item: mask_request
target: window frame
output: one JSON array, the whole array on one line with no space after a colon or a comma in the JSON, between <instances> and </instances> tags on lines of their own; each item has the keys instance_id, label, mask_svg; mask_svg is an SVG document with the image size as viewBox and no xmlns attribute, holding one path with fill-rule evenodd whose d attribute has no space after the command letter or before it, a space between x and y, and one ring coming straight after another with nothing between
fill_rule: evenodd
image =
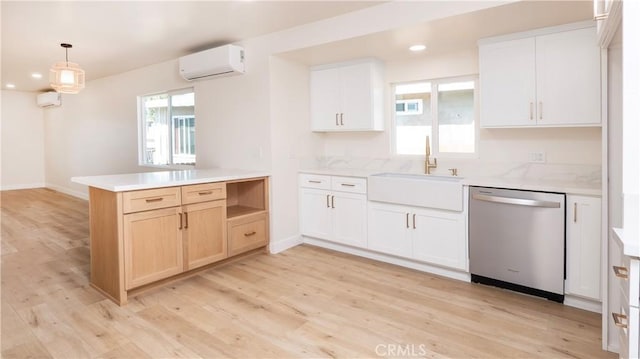
<instances>
[{"instance_id":1,"label":"window frame","mask_svg":"<svg viewBox=\"0 0 640 359\"><path fill-rule=\"evenodd\" d=\"M396 98L396 87L399 85L427 82L431 84L431 97L430 102L432 122L432 134L430 138L431 154L431 158L456 159L475 159L479 158L479 76L477 75L467 75L463 76L418 80L392 83L391 90L392 112L391 110L390 152L393 157L409 159L426 158L425 154L401 154L397 153L397 115L395 110ZM438 93L439 85L456 82L467 82L472 80L474 83L474 152L470 153L442 152L439 151L439 142Z\"/></svg>"},{"instance_id":2,"label":"window frame","mask_svg":"<svg viewBox=\"0 0 640 359\"><path fill-rule=\"evenodd\" d=\"M172 96L190 93L194 93L194 112L193 116L194 120L194 131L196 131L197 125L195 121L196 116L195 111L195 91L194 87L189 87L175 90L156 92L137 96L137 113L138 135L138 166L145 167L167 169L174 169L178 170L183 169L195 169L197 162L197 146L196 149L196 161L192 164L177 164L173 163L173 148L175 145L172 135L173 127L173 117L178 116L185 116L183 115L174 115L170 112L169 114L167 130L170 141L168 152L169 151L170 163L166 164L154 164L146 162L146 147L147 135L145 119L143 118L144 112L144 104L142 98L159 95L167 95L169 102Z\"/></svg>"}]
</instances>

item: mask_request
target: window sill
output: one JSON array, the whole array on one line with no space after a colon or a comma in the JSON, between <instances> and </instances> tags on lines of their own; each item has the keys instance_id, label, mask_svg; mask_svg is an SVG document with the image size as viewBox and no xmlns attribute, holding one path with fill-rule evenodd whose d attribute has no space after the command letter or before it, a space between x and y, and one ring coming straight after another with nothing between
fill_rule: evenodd
<instances>
[{"instance_id":1,"label":"window sill","mask_svg":"<svg viewBox=\"0 0 640 359\"><path fill-rule=\"evenodd\" d=\"M195 169L195 164L193 165L162 165L142 164L138 164L139 167L150 168L162 170L191 170Z\"/></svg>"}]
</instances>

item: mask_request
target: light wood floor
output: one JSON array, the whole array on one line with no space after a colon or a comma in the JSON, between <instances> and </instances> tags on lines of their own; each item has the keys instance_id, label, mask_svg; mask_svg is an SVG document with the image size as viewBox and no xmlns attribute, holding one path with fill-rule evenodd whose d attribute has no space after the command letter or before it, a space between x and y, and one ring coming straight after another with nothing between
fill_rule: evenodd
<instances>
[{"instance_id":1,"label":"light wood floor","mask_svg":"<svg viewBox=\"0 0 640 359\"><path fill-rule=\"evenodd\" d=\"M118 307L88 286L88 211L87 202L45 189L2 192L2 240L2 357L113 358L181 357L228 358L288 358L335 357L352 358L384 356L446 358L613 358L617 356L600 350L600 319L598 315L544 300L479 285L446 279L419 272L308 246L300 246L277 255L258 254L139 296L124 307Z\"/></svg>"}]
</instances>

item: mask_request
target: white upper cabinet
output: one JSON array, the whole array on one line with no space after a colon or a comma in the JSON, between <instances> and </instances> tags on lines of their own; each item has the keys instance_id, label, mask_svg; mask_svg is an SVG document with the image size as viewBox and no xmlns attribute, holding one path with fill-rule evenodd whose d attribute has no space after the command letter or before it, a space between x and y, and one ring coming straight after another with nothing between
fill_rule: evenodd
<instances>
[{"instance_id":1,"label":"white upper cabinet","mask_svg":"<svg viewBox=\"0 0 640 359\"><path fill-rule=\"evenodd\" d=\"M333 131L376 131L383 130L384 101L383 72L383 65L378 60L367 60L362 62L346 64L326 65L312 69L310 77L311 115L311 125L312 131L324 132Z\"/></svg>"},{"instance_id":2,"label":"white upper cabinet","mask_svg":"<svg viewBox=\"0 0 640 359\"><path fill-rule=\"evenodd\" d=\"M499 41L485 40L481 41L479 52L480 60L480 70L481 126L486 128L499 127L546 126L550 127L571 126L599 126L601 122L601 80L600 49L597 45L595 27L591 26L528 37Z\"/></svg>"}]
</instances>

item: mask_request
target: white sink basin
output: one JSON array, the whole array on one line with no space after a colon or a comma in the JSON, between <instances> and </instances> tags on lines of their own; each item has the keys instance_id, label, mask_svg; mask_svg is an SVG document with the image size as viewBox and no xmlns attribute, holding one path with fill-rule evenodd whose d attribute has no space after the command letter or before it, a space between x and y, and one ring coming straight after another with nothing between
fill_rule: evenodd
<instances>
[{"instance_id":1,"label":"white sink basin","mask_svg":"<svg viewBox=\"0 0 640 359\"><path fill-rule=\"evenodd\" d=\"M402 173L380 173L368 176L368 200L375 201L439 209L455 211L463 211L463 194L462 177L426 175Z\"/></svg>"}]
</instances>

